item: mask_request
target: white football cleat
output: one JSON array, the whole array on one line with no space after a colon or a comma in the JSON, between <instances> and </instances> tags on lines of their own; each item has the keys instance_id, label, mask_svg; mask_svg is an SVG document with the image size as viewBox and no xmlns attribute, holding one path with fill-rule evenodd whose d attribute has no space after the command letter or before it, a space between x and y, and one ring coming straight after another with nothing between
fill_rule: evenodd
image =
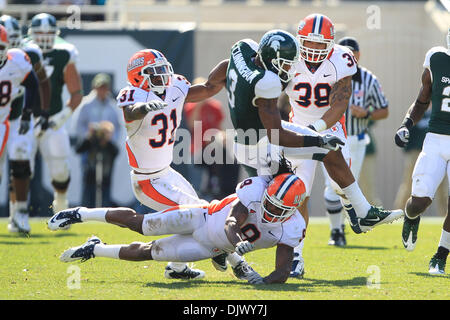
<instances>
[{"instance_id":1,"label":"white football cleat","mask_svg":"<svg viewBox=\"0 0 450 320\"><path fill-rule=\"evenodd\" d=\"M179 279L184 280L197 279L201 279L205 277L205 272L201 270L197 269L193 269L191 268L186 264L185 268L182 271L178 272L173 269L168 265L165 268L164 276L168 279Z\"/></svg>"},{"instance_id":2,"label":"white football cleat","mask_svg":"<svg viewBox=\"0 0 450 320\"><path fill-rule=\"evenodd\" d=\"M95 236L93 236L87 240L87 242L80 246L70 248L63 252L60 257L60 261L65 262L70 262L78 260L81 260L82 263L90 259L95 257L94 253L94 249L95 245L102 243L100 239Z\"/></svg>"},{"instance_id":3,"label":"white football cleat","mask_svg":"<svg viewBox=\"0 0 450 320\"><path fill-rule=\"evenodd\" d=\"M12 224L17 228L18 232L22 233L29 234L31 230L29 223L29 213L25 212L16 211L13 218L12 219Z\"/></svg>"},{"instance_id":4,"label":"white football cleat","mask_svg":"<svg viewBox=\"0 0 450 320\"><path fill-rule=\"evenodd\" d=\"M63 210L55 214L48 220L47 225L48 228L53 231L60 230L67 230L70 226L72 224L76 223L80 223L82 222L80 214L78 212L81 207L78 207L74 208Z\"/></svg>"}]
</instances>

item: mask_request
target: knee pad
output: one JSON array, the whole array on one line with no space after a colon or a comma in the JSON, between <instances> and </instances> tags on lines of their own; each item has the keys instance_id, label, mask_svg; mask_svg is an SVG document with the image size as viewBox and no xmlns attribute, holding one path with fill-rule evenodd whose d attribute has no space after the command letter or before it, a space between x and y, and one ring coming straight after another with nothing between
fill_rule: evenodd
<instances>
[{"instance_id":1,"label":"knee pad","mask_svg":"<svg viewBox=\"0 0 450 320\"><path fill-rule=\"evenodd\" d=\"M70 177L65 181L61 182L53 180L52 179L52 184L55 189L60 190L66 190L68 188L70 181Z\"/></svg>"},{"instance_id":2,"label":"knee pad","mask_svg":"<svg viewBox=\"0 0 450 320\"><path fill-rule=\"evenodd\" d=\"M340 196L330 187L326 187L324 191L324 195L325 203L328 213L331 214L339 213L342 209L342 206Z\"/></svg>"},{"instance_id":3,"label":"knee pad","mask_svg":"<svg viewBox=\"0 0 450 320\"><path fill-rule=\"evenodd\" d=\"M29 161L16 161L12 160L14 161L10 161L11 173L14 178L20 179L29 178L31 175L31 169Z\"/></svg>"}]
</instances>

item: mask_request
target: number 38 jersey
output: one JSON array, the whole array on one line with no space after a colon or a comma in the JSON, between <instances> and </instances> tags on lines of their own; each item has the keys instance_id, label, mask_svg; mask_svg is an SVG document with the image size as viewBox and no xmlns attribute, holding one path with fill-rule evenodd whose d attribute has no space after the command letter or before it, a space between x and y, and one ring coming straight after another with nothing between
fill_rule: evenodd
<instances>
[{"instance_id":1,"label":"number 38 jersey","mask_svg":"<svg viewBox=\"0 0 450 320\"><path fill-rule=\"evenodd\" d=\"M18 96L22 94L23 87L21 85L32 69L32 65L28 56L23 50L13 48L7 51L7 60L2 68L0 68L0 124L7 120L11 110L11 102Z\"/></svg>"},{"instance_id":2,"label":"number 38 jersey","mask_svg":"<svg viewBox=\"0 0 450 320\"><path fill-rule=\"evenodd\" d=\"M228 240L224 231L225 221L233 205L239 201L248 209L249 213L248 217L241 227L241 231L245 240L251 241L256 249L269 248L281 243L295 248L304 238L306 230L306 225L304 219L298 211L286 221L280 224L276 224L266 223L262 221L261 202L263 195L268 183L263 177L253 177L245 180L241 183L237 185L236 193L215 204L211 203L209 207L207 221L208 238L216 247L233 251L234 249Z\"/></svg>"},{"instance_id":3,"label":"number 38 jersey","mask_svg":"<svg viewBox=\"0 0 450 320\"><path fill-rule=\"evenodd\" d=\"M173 75L172 80L172 85L166 89L165 94L162 99L155 94L133 86L127 86L120 91L117 97L118 106L122 108L128 105L132 105L139 102L147 102L153 100L159 100L167 103L167 107L161 110L151 111L142 119L129 122L125 124L127 132L126 149L130 166L139 172L146 173L151 173L159 171L167 167L171 164L173 157L173 150L176 134L176 130L180 124L184 102L190 87L190 83L183 77L178 75Z\"/></svg>"},{"instance_id":4,"label":"number 38 jersey","mask_svg":"<svg viewBox=\"0 0 450 320\"><path fill-rule=\"evenodd\" d=\"M432 82L432 111L429 123L429 132L446 135L450 135L450 54L449 50L443 47L433 47L427 52L423 66L430 71Z\"/></svg>"},{"instance_id":5,"label":"number 38 jersey","mask_svg":"<svg viewBox=\"0 0 450 320\"><path fill-rule=\"evenodd\" d=\"M295 69L295 76L289 83L286 89L286 94L288 95L291 107L290 121L303 125L307 125L321 118L325 112L330 109L330 102L329 98L331 89L335 83L345 77L353 75L357 72L357 63L350 49L339 45L334 45L334 48L329 58L323 61L314 73L311 72L303 59L302 59L293 66Z\"/></svg>"}]
</instances>

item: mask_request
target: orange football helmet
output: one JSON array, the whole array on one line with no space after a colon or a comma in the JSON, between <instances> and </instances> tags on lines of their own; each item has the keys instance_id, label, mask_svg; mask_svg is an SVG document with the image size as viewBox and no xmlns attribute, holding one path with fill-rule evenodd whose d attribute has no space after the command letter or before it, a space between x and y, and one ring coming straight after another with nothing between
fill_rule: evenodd
<instances>
[{"instance_id":1,"label":"orange football helmet","mask_svg":"<svg viewBox=\"0 0 450 320\"><path fill-rule=\"evenodd\" d=\"M4 63L7 59L7 52L9 48L10 44L9 45L8 35L5 27L1 25L0 26L0 65L3 65Z\"/></svg>"},{"instance_id":2,"label":"orange football helmet","mask_svg":"<svg viewBox=\"0 0 450 320\"><path fill-rule=\"evenodd\" d=\"M302 20L299 25L297 37L300 43L300 49L301 57L308 62L319 63L325 60L330 56L334 46L334 26L331 20L327 17L321 14L311 14ZM310 48L304 45L304 41L327 44L324 49L318 49Z\"/></svg>"},{"instance_id":3,"label":"orange football helmet","mask_svg":"<svg viewBox=\"0 0 450 320\"><path fill-rule=\"evenodd\" d=\"M157 50L151 49L144 49L146 50L141 50L134 54L130 59L127 66L127 75L129 84L147 91L153 91L158 94L162 94L166 88L167 88L171 85L173 70L171 65L163 54Z\"/></svg>"},{"instance_id":4,"label":"orange football helmet","mask_svg":"<svg viewBox=\"0 0 450 320\"><path fill-rule=\"evenodd\" d=\"M306 197L306 188L302 180L295 175L290 173L285 173L275 177L269 184L264 193L261 204L262 214L262 221L270 223L282 223L291 217L295 212L298 206L300 206Z\"/></svg>"}]
</instances>

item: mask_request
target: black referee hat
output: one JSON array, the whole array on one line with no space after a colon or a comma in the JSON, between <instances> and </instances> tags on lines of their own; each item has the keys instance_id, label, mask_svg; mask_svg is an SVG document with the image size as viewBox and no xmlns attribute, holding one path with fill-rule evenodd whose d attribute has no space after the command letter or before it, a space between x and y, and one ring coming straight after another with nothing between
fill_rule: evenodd
<instances>
[{"instance_id":1,"label":"black referee hat","mask_svg":"<svg viewBox=\"0 0 450 320\"><path fill-rule=\"evenodd\" d=\"M359 51L359 45L355 38L351 37L345 37L341 39L340 39L338 43L340 45L345 46L352 50L353 51Z\"/></svg>"}]
</instances>

